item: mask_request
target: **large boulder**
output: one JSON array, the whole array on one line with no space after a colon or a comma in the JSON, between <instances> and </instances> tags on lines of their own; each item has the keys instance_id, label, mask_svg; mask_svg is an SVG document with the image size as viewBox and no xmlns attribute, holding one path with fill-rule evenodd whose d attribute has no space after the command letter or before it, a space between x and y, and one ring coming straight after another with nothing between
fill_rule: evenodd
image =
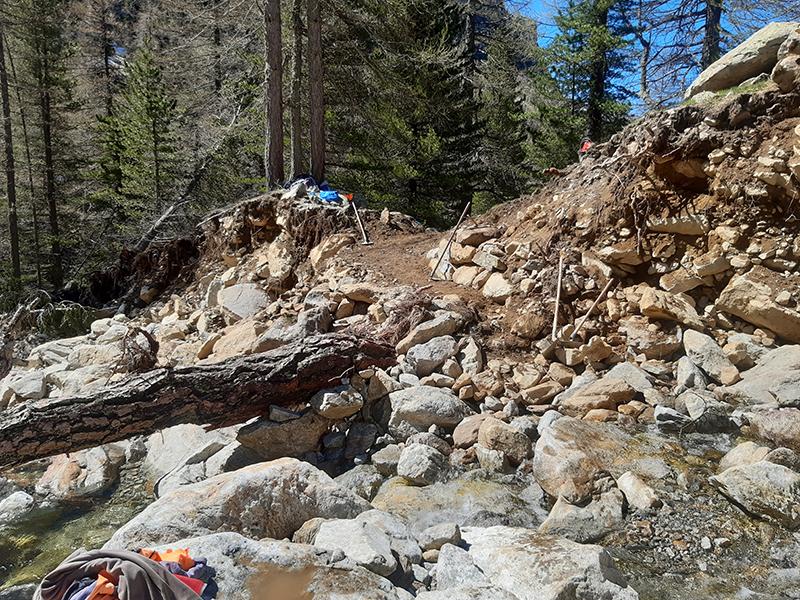
<instances>
[{"instance_id":1,"label":"large boulder","mask_svg":"<svg viewBox=\"0 0 800 600\"><path fill-rule=\"evenodd\" d=\"M500 272L494 272L485 283L482 289L483 295L497 303L503 304L514 292L514 287Z\"/></svg>"},{"instance_id":2,"label":"large boulder","mask_svg":"<svg viewBox=\"0 0 800 600\"><path fill-rule=\"evenodd\" d=\"M782 407L800 407L800 346L792 345L772 350L760 358L756 366L744 372L740 381L734 385L718 388L715 392L720 398L729 403L743 405L776 405Z\"/></svg>"},{"instance_id":3,"label":"large boulder","mask_svg":"<svg viewBox=\"0 0 800 600\"><path fill-rule=\"evenodd\" d=\"M764 461L735 466L709 479L710 483L724 495L753 515L776 523L791 529L797 529L800 524L800 475L786 466Z\"/></svg>"},{"instance_id":4,"label":"large boulder","mask_svg":"<svg viewBox=\"0 0 800 600\"><path fill-rule=\"evenodd\" d=\"M170 475L186 475L186 466L200 464L235 440L235 427L209 432L200 426L191 424L182 424L160 431L149 436L145 443L146 454L142 466L147 483L156 490L169 479L174 479ZM174 478L179 480L184 478L179 476Z\"/></svg>"},{"instance_id":5,"label":"large boulder","mask_svg":"<svg viewBox=\"0 0 800 600\"><path fill-rule=\"evenodd\" d=\"M770 451L769 447L759 445L751 441L747 441L739 444L726 453L724 457L720 460L718 472L723 472L731 467L756 463L766 458Z\"/></svg>"},{"instance_id":6,"label":"large boulder","mask_svg":"<svg viewBox=\"0 0 800 600\"><path fill-rule=\"evenodd\" d=\"M776 64L779 48L798 27L798 23L786 22L776 22L769 24L758 31L745 41L722 57L702 72L686 91L685 98L690 98L704 91L716 92L736 86L749 79L763 73L769 73Z\"/></svg>"},{"instance_id":7,"label":"large boulder","mask_svg":"<svg viewBox=\"0 0 800 600\"><path fill-rule=\"evenodd\" d=\"M216 362L235 357L252 354L256 349L258 340L265 328L264 324L258 320L254 319L247 319L235 323L224 330L221 335L213 344L212 351L212 360Z\"/></svg>"},{"instance_id":8,"label":"large boulder","mask_svg":"<svg viewBox=\"0 0 800 600\"><path fill-rule=\"evenodd\" d=\"M243 283L234 285L223 289L219 291L217 299L222 309L234 319L237 320L245 319L254 315L268 306L270 302L270 298L264 289L260 285L253 283Z\"/></svg>"},{"instance_id":9,"label":"large boulder","mask_svg":"<svg viewBox=\"0 0 800 600\"><path fill-rule=\"evenodd\" d=\"M467 417L458 424L453 432L453 443L456 448L468 448L478 442L478 438L481 424L492 415L485 413L481 413Z\"/></svg>"},{"instance_id":10,"label":"large boulder","mask_svg":"<svg viewBox=\"0 0 800 600\"><path fill-rule=\"evenodd\" d=\"M517 465L531 456L532 448L531 439L522 431L494 417L488 417L480 423L477 442L483 447L492 450L502 451L512 464Z\"/></svg>"},{"instance_id":11,"label":"large boulder","mask_svg":"<svg viewBox=\"0 0 800 600\"><path fill-rule=\"evenodd\" d=\"M406 360L415 370L418 377L424 377L429 375L441 366L447 359L452 357L456 354L457 348L457 343L453 337L448 335L433 338L424 343L414 346L407 351Z\"/></svg>"},{"instance_id":12,"label":"large boulder","mask_svg":"<svg viewBox=\"0 0 800 600\"><path fill-rule=\"evenodd\" d=\"M410 483L417 485L430 485L443 478L448 470L448 464L446 456L431 446L418 443L411 443L402 450L397 466L397 474Z\"/></svg>"},{"instance_id":13,"label":"large boulder","mask_svg":"<svg viewBox=\"0 0 800 600\"><path fill-rule=\"evenodd\" d=\"M639 304L641 313L649 318L676 321L692 328L700 330L704 329L704 325L695 308L694 303L690 297L685 294L665 292L654 288L647 288L642 295Z\"/></svg>"},{"instance_id":14,"label":"large boulder","mask_svg":"<svg viewBox=\"0 0 800 600\"><path fill-rule=\"evenodd\" d=\"M125 459L124 449L116 445L109 445L68 454L59 455L53 458L48 468L36 485L37 494L59 500L70 502L78 502L102 495L109 490L118 482L119 468Z\"/></svg>"},{"instance_id":15,"label":"large boulder","mask_svg":"<svg viewBox=\"0 0 800 600\"><path fill-rule=\"evenodd\" d=\"M312 411L308 411L297 419L280 422L261 419L243 426L237 433L237 440L241 445L255 453L262 460L267 461L287 456L298 457L318 449L322 438L332 425L333 421Z\"/></svg>"},{"instance_id":16,"label":"large boulder","mask_svg":"<svg viewBox=\"0 0 800 600\"><path fill-rule=\"evenodd\" d=\"M778 61L783 59L790 55L795 55L800 54L800 24L797 24L796 28L782 44L778 51L777 57Z\"/></svg>"},{"instance_id":17,"label":"large boulder","mask_svg":"<svg viewBox=\"0 0 800 600\"><path fill-rule=\"evenodd\" d=\"M643 393L643 394L654 387L652 382L653 377L635 364L631 362L625 361L617 364L604 375L603 379L619 379L623 381L637 392Z\"/></svg>"},{"instance_id":18,"label":"large boulder","mask_svg":"<svg viewBox=\"0 0 800 600\"><path fill-rule=\"evenodd\" d=\"M293 281L296 258L296 251L292 240L287 231L283 231L278 237L270 243L265 252L262 250L255 270L260 278L270 279L270 288L283 290L288 289Z\"/></svg>"},{"instance_id":19,"label":"large boulder","mask_svg":"<svg viewBox=\"0 0 800 600\"><path fill-rule=\"evenodd\" d=\"M787 447L800 452L800 410L796 408L786 408L786 409L752 412L746 413L746 418L749 424L750 433L757 438L771 443L777 446Z\"/></svg>"},{"instance_id":20,"label":"large boulder","mask_svg":"<svg viewBox=\"0 0 800 600\"><path fill-rule=\"evenodd\" d=\"M333 562L331 554L312 546L268 539L256 541L232 532L224 532L181 540L169 547L187 548L192 556L203 556L216 570L215 581L219 589L215 597L227 600L251 600L255 598L295 599L300 598L328 598L332 600L399 600L408 596L400 596L390 582L349 561Z\"/></svg>"},{"instance_id":21,"label":"large boulder","mask_svg":"<svg viewBox=\"0 0 800 600\"><path fill-rule=\"evenodd\" d=\"M589 411L595 409L601 409L616 410L617 406L632 401L637 391L622 379L606 376L583 387L560 403L562 410L570 415L582 417Z\"/></svg>"},{"instance_id":22,"label":"large boulder","mask_svg":"<svg viewBox=\"0 0 800 600\"><path fill-rule=\"evenodd\" d=\"M342 419L351 416L356 413L362 408L364 401L359 392L347 386L341 386L336 388L318 391L311 399L310 404L319 415L329 419Z\"/></svg>"},{"instance_id":23,"label":"large boulder","mask_svg":"<svg viewBox=\"0 0 800 600\"><path fill-rule=\"evenodd\" d=\"M616 569L612 557L600 546L583 545L564 539L521 528L497 526L493 527L470 527L462 529L462 536L467 545L469 558L490 584L502 592L475 597L464 595L459 585L451 590L443 590L439 581L438 589L448 593L443 595L420 594L419 598L459 598L463 597L514 598L522 600L636 600L640 596L626 583L622 574ZM464 558L456 553L446 553L443 560L456 560L463 564ZM440 565L436 568L451 573L453 569L449 564ZM480 586L480 582L469 582L468 586ZM472 577L477 577L477 572L471 571Z\"/></svg>"},{"instance_id":24,"label":"large boulder","mask_svg":"<svg viewBox=\"0 0 800 600\"><path fill-rule=\"evenodd\" d=\"M27 362L29 366L49 366L65 362L74 347L87 342L88 338L86 335L77 337L60 339L49 341L33 348L28 355Z\"/></svg>"},{"instance_id":25,"label":"large boulder","mask_svg":"<svg viewBox=\"0 0 800 600\"><path fill-rule=\"evenodd\" d=\"M590 502L584 506L570 504L561 497L555 503L548 518L541 525L539 529L544 533L562 536L580 543L593 542L598 541L610 532L620 527L623 523L623 493L617 489L611 489Z\"/></svg>"},{"instance_id":26,"label":"large boulder","mask_svg":"<svg viewBox=\"0 0 800 600\"><path fill-rule=\"evenodd\" d=\"M315 271L319 272L326 261L336 255L343 249L355 243L355 237L351 234L343 233L332 235L328 237L310 251L309 258Z\"/></svg>"},{"instance_id":27,"label":"large boulder","mask_svg":"<svg viewBox=\"0 0 800 600\"><path fill-rule=\"evenodd\" d=\"M717 310L735 316L756 326L769 329L784 339L794 342L800 342L800 312L792 308L779 305L774 298L782 291L787 290L793 293L798 292L798 285L793 280L784 278L778 273L761 266L756 266L748 272L733 278L719 296L715 305Z\"/></svg>"},{"instance_id":28,"label":"large boulder","mask_svg":"<svg viewBox=\"0 0 800 600\"><path fill-rule=\"evenodd\" d=\"M435 338L443 336L449 336L455 333L461 327L463 320L460 314L450 311L446 311L439 314L432 319L424 322L413 328L396 346L396 352L399 354L404 354L414 346L425 343Z\"/></svg>"},{"instance_id":29,"label":"large boulder","mask_svg":"<svg viewBox=\"0 0 800 600\"><path fill-rule=\"evenodd\" d=\"M475 565L467 550L448 542L441 548L435 572L435 589L450 591L454 588L461 588L474 585L489 586L489 581ZM459 542L461 533L459 529Z\"/></svg>"},{"instance_id":30,"label":"large boulder","mask_svg":"<svg viewBox=\"0 0 800 600\"><path fill-rule=\"evenodd\" d=\"M662 359L667 358L679 349L681 345L679 338L673 333L657 329L652 326L648 318L640 316L632 316L619 320L619 330L626 334L628 346L632 348L635 352L644 354L647 359Z\"/></svg>"},{"instance_id":31,"label":"large boulder","mask_svg":"<svg viewBox=\"0 0 800 600\"><path fill-rule=\"evenodd\" d=\"M0 530L8 526L13 526L19 523L20 520L34 508L35 500L31 495L21 490L14 492L0 501Z\"/></svg>"},{"instance_id":32,"label":"large boulder","mask_svg":"<svg viewBox=\"0 0 800 600\"><path fill-rule=\"evenodd\" d=\"M397 562L393 555L389 536L374 525L353 519L335 519L322 522L317 531L314 542L314 546L331 551L340 550L359 565L373 572L383 576L387 576L393 573L397 567Z\"/></svg>"},{"instance_id":33,"label":"large boulder","mask_svg":"<svg viewBox=\"0 0 800 600\"><path fill-rule=\"evenodd\" d=\"M739 371L728 358L718 344L708 335L692 330L687 330L684 335L684 347L690 360L713 380L724 385L732 385L740 379Z\"/></svg>"},{"instance_id":34,"label":"large boulder","mask_svg":"<svg viewBox=\"0 0 800 600\"><path fill-rule=\"evenodd\" d=\"M658 454L659 448L664 442L661 438L641 438L636 440L614 425L581 420L565 416L559 418L543 429L534 451L533 475L546 493L555 498L562 496L571 503L578 504L588 499L595 490L595 482L600 476L608 472L617 477L627 470L637 471L639 458L645 463Z\"/></svg>"},{"instance_id":35,"label":"large boulder","mask_svg":"<svg viewBox=\"0 0 800 600\"><path fill-rule=\"evenodd\" d=\"M8 383L8 388L15 393L19 400L37 400L41 399L47 395L46 371L37 369L26 373Z\"/></svg>"},{"instance_id":36,"label":"large boulder","mask_svg":"<svg viewBox=\"0 0 800 600\"><path fill-rule=\"evenodd\" d=\"M182 538L230 530L254 538L272 537L279 539L290 536L308 520L315 517L332 518L351 518L370 508L368 503L349 490L340 488L330 477L309 464L290 458L284 458L275 461L253 465L230 473L225 473L201 482L175 489L158 499L116 532L104 547L125 549L171 543Z\"/></svg>"},{"instance_id":37,"label":"large boulder","mask_svg":"<svg viewBox=\"0 0 800 600\"><path fill-rule=\"evenodd\" d=\"M483 476L470 478L465 476L442 483L437 483L423 487L411 485L401 477L392 478L384 484L371 502L374 507L404 519L414 532L420 533L431 526L443 523L455 523L461 527L473 525L483 526L505 524L521 527L536 527L546 518L547 512L539 506L543 493L537 485L522 486L493 481Z\"/></svg>"},{"instance_id":38,"label":"large boulder","mask_svg":"<svg viewBox=\"0 0 800 600\"><path fill-rule=\"evenodd\" d=\"M466 246L472 246L476 247L484 242L497 237L500 235L500 231L494 227L488 226L469 229L461 229L457 234L455 239L456 243Z\"/></svg>"},{"instance_id":39,"label":"large boulder","mask_svg":"<svg viewBox=\"0 0 800 600\"><path fill-rule=\"evenodd\" d=\"M33 598L38 586L37 584L24 584L3 588L5 589L0 590L0 600L30 600Z\"/></svg>"},{"instance_id":40,"label":"large boulder","mask_svg":"<svg viewBox=\"0 0 800 600\"><path fill-rule=\"evenodd\" d=\"M625 497L630 509L634 510L647 511L660 508L663 502L659 499L654 490L642 481L642 479L632 472L629 471L622 474L617 480L618 487Z\"/></svg>"},{"instance_id":41,"label":"large boulder","mask_svg":"<svg viewBox=\"0 0 800 600\"><path fill-rule=\"evenodd\" d=\"M253 352L266 352L315 334L326 333L331 329L333 319L328 308L323 306L307 310L298 314L296 320L286 314L275 320L271 326L259 336Z\"/></svg>"},{"instance_id":42,"label":"large boulder","mask_svg":"<svg viewBox=\"0 0 800 600\"><path fill-rule=\"evenodd\" d=\"M788 93L800 87L800 23L794 31L784 42L781 46L778 52L777 57L778 62L772 72L771 77L772 79L784 93Z\"/></svg>"},{"instance_id":43,"label":"large boulder","mask_svg":"<svg viewBox=\"0 0 800 600\"><path fill-rule=\"evenodd\" d=\"M433 425L449 428L453 428L457 425L466 417L474 413L466 403L461 400L448 389L425 386L417 386L393 392L389 395L391 407L391 414L389 424L390 433L397 439L404 440L416 433L426 431Z\"/></svg>"},{"instance_id":44,"label":"large boulder","mask_svg":"<svg viewBox=\"0 0 800 600\"><path fill-rule=\"evenodd\" d=\"M341 487L352 490L356 494L369 501L374 497L384 480L382 476L374 465L370 464L360 464L333 479Z\"/></svg>"}]
</instances>

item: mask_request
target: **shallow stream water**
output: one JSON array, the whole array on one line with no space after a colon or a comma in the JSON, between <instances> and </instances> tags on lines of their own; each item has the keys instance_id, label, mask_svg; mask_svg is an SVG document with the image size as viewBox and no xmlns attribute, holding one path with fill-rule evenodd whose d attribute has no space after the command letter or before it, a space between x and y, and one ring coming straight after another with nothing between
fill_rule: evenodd
<instances>
[{"instance_id":1,"label":"shallow stream water","mask_svg":"<svg viewBox=\"0 0 800 600\"><path fill-rule=\"evenodd\" d=\"M605 537L600 543L607 548L632 587L639 592L641 600L727 600L750 597L750 590L767 595L761 598L789 597L799 588L800 536L745 515L708 484L708 477L715 472L721 456L740 439L718 435L690 435L666 438L651 431L633 437L622 462L648 468L654 476L653 484L666 506L654 514L628 514L623 528ZM37 581L77 548L100 548L116 530L146 507L153 499L140 477L138 466L123 467L119 485L107 496L82 507L38 512L9 531L0 531L0 589ZM385 483L372 505L407 519L417 530L445 520L483 526L502 524L535 528L548 514L540 489L524 476L486 478L476 471L453 481L424 487L401 485L396 478ZM271 590L283 590L274 598L294 598L287 591L300 582L270 572ZM700 547L702 538L728 538L726 545L707 550ZM31 472L18 484L28 490L40 473ZM774 568L785 568L786 580L776 581Z\"/></svg>"},{"instance_id":2,"label":"shallow stream water","mask_svg":"<svg viewBox=\"0 0 800 600\"><path fill-rule=\"evenodd\" d=\"M8 530L0 531L0 590L25 583L37 583L66 557L79 548L94 549L101 547L119 528L142 510L152 499L138 479L138 468L123 469L119 485L110 494L86 504L69 508L38 509Z\"/></svg>"}]
</instances>

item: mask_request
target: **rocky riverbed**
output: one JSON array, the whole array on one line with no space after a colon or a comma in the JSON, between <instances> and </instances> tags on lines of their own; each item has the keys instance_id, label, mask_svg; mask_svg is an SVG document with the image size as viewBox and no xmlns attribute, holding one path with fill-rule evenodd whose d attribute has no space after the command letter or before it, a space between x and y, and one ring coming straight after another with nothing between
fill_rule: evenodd
<instances>
[{"instance_id":1,"label":"rocky riverbed","mask_svg":"<svg viewBox=\"0 0 800 600\"><path fill-rule=\"evenodd\" d=\"M204 223L195 241L200 258L178 282L141 281L136 311L95 319L85 334L63 340L32 336L19 343L13 370L0 383L0 439L6 424L52 406L147 377L156 367L210 369L246 356L267 363L281 350L316 336L344 333L392 347L395 358L390 366L349 369L311 393L264 402L256 418L209 432L176 409L175 427L27 464L5 473L0 489L0 599L31 598L30 584L77 547L187 547L216 566L221 598L505 599L660 600L800 597L800 345L800 246L794 209L800 152L800 95L778 84L753 94L707 94L686 106L649 115L591 153L561 180L459 229L454 240L390 210L364 214L375 245L358 245L346 209L315 204L295 193L267 195L242 203ZM175 388L176 403L188 392Z\"/></svg>"}]
</instances>

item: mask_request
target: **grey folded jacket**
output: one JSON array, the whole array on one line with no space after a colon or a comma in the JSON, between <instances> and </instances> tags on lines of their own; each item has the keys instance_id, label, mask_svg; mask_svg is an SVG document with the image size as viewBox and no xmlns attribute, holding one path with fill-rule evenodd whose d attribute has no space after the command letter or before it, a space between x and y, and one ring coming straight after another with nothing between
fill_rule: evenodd
<instances>
[{"instance_id":1,"label":"grey folded jacket","mask_svg":"<svg viewBox=\"0 0 800 600\"><path fill-rule=\"evenodd\" d=\"M96 550L92 551L78 550L72 554L44 578L34 594L34 600L64 600L64 595L73 582L84 577L94 578L103 570L118 578L116 589L119 600L198 600L198 596L160 564L137 553L114 550Z\"/></svg>"}]
</instances>

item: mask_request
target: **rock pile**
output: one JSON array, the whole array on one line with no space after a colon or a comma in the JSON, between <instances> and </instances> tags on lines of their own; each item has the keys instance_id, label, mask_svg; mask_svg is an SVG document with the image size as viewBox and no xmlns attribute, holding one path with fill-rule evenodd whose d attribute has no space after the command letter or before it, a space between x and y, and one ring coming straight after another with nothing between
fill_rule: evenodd
<instances>
[{"instance_id":1,"label":"rock pile","mask_svg":"<svg viewBox=\"0 0 800 600\"><path fill-rule=\"evenodd\" d=\"M40 406L133 377L148 369L132 357L152 354L152 366L206 365L277 348L309 335L344 331L390 342L398 355L394 366L348 371L314 394L242 424L211 432L183 424L142 438L60 456L0 480L0 530L18 531L49 507L88 507L117 494L121 473L136 470L154 502L110 537L109 547L180 545L220 566L220 586L226 598L247 598L247 590L290 582L298 593L332 597L359 588L363 598L593 598L682 597L688 586L700 598L748 597L744 587L778 595L791 589L800 549L793 533L800 525L800 394L795 390L800 371L800 249L791 201L800 183L800 95L772 90L732 97L710 107L695 104L651 115L593 151L565 180L457 232L453 244L396 213L365 216L380 228L370 264L339 210L298 200L290 216L280 214L281 198L261 198L216 217L216 229L207 233L202 267L191 285L147 298L153 302L136 314L96 320L87 335L38 345L0 383L0 407ZM790 63L797 47L793 33L763 46ZM441 264L437 282L429 283L424 263ZM397 261L410 274L404 279L388 275Z\"/></svg>"}]
</instances>

